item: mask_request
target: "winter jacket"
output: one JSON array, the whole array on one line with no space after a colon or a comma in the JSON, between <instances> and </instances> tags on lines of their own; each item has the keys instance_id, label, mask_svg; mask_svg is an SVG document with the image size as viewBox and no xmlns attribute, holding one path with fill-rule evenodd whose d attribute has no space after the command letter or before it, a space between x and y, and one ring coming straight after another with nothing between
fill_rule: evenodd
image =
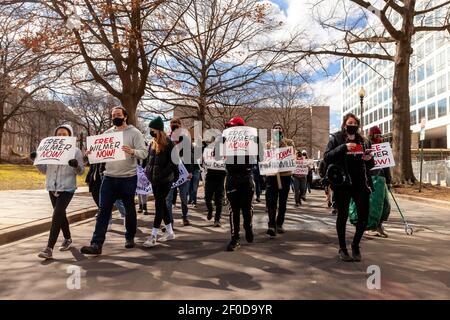
<instances>
[{"instance_id":1,"label":"winter jacket","mask_svg":"<svg viewBox=\"0 0 450 320\"><path fill-rule=\"evenodd\" d=\"M148 154L147 165L145 170L147 177L152 184L165 184L174 182L176 176L176 172L178 172L178 166L172 159L172 151L175 146L173 142L167 137L167 144L164 150L163 150L158 154L156 154L156 150L152 148L152 145L150 145Z\"/></svg>"}]
</instances>

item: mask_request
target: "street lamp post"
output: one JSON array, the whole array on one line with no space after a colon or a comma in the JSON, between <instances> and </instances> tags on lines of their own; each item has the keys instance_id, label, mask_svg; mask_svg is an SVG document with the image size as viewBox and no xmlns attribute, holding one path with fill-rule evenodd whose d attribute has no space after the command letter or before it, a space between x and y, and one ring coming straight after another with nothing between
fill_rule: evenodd
<instances>
[{"instance_id":1,"label":"street lamp post","mask_svg":"<svg viewBox=\"0 0 450 320\"><path fill-rule=\"evenodd\" d=\"M359 91L360 103L360 123L361 129L363 132L363 120L364 106L364 102L365 92L364 87L361 87Z\"/></svg>"}]
</instances>

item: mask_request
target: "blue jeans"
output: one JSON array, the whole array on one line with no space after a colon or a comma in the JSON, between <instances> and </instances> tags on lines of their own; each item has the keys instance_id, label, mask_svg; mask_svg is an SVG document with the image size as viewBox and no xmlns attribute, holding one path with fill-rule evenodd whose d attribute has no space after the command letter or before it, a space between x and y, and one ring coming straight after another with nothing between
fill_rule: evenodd
<instances>
[{"instance_id":1,"label":"blue jeans","mask_svg":"<svg viewBox=\"0 0 450 320\"><path fill-rule=\"evenodd\" d=\"M193 203L196 204L197 202L197 195L198 187L200 179L200 170L194 170L192 173L192 178L189 182L189 203Z\"/></svg>"},{"instance_id":2,"label":"blue jeans","mask_svg":"<svg viewBox=\"0 0 450 320\"><path fill-rule=\"evenodd\" d=\"M137 220L134 200L137 183L137 176L126 178L116 178L104 176L100 190L100 209L96 219L96 224L93 236L91 240L91 244L103 245L105 238L114 203L119 199L121 199L125 208L125 214L126 230L125 237L128 241L134 239L137 227Z\"/></svg>"},{"instance_id":3,"label":"blue jeans","mask_svg":"<svg viewBox=\"0 0 450 320\"><path fill-rule=\"evenodd\" d=\"M190 183L188 181L178 187L182 210L183 219L187 219L188 215L188 210L187 201ZM172 188L169 192L169 193L166 200L166 204L167 206L170 219L173 223L172 205L173 197L175 188Z\"/></svg>"}]
</instances>

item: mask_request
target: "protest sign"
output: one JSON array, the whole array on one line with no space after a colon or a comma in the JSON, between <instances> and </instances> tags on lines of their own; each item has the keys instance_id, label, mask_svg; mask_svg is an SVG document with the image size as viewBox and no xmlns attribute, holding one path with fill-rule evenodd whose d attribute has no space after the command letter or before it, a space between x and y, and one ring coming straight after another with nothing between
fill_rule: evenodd
<instances>
[{"instance_id":1,"label":"protest sign","mask_svg":"<svg viewBox=\"0 0 450 320\"><path fill-rule=\"evenodd\" d=\"M92 136L88 136L86 140L87 144L87 150L91 152L88 156L90 164L110 162L114 161L125 160L126 156L124 151L122 151L123 143L123 132L119 131L120 132L115 132L107 133L100 135Z\"/></svg>"},{"instance_id":2,"label":"protest sign","mask_svg":"<svg viewBox=\"0 0 450 320\"><path fill-rule=\"evenodd\" d=\"M372 156L374 157L375 163L375 167L371 170L395 166L395 163L392 150L390 145L388 141L384 143L376 144L372 145Z\"/></svg>"},{"instance_id":3,"label":"protest sign","mask_svg":"<svg viewBox=\"0 0 450 320\"><path fill-rule=\"evenodd\" d=\"M225 129L223 133L224 141L224 156L258 156L257 128L242 126Z\"/></svg>"},{"instance_id":4,"label":"protest sign","mask_svg":"<svg viewBox=\"0 0 450 320\"><path fill-rule=\"evenodd\" d=\"M74 159L76 150L76 137L51 136L53 137L48 137L42 140L39 145L36 152L37 155L33 165L49 164L64 165L68 165L69 160Z\"/></svg>"},{"instance_id":5,"label":"protest sign","mask_svg":"<svg viewBox=\"0 0 450 320\"><path fill-rule=\"evenodd\" d=\"M363 155L364 153L363 145L361 144L357 144L349 150L347 152L348 155Z\"/></svg>"},{"instance_id":6,"label":"protest sign","mask_svg":"<svg viewBox=\"0 0 450 320\"><path fill-rule=\"evenodd\" d=\"M216 170L225 171L225 162L223 158L220 158L220 160L216 159L215 151L216 151L214 147L208 147L204 149L203 155L203 159L204 165L206 169L212 169Z\"/></svg>"},{"instance_id":7,"label":"protest sign","mask_svg":"<svg viewBox=\"0 0 450 320\"><path fill-rule=\"evenodd\" d=\"M294 149L291 145L290 147L279 148L275 149L268 149L264 150L264 161L259 163L260 173L262 175L267 175L284 172L294 171L296 167L296 162L294 154Z\"/></svg>"},{"instance_id":8,"label":"protest sign","mask_svg":"<svg viewBox=\"0 0 450 320\"><path fill-rule=\"evenodd\" d=\"M187 181L188 181L188 177L189 173L188 174L187 170L182 162L180 162L178 166L179 172L179 179L175 182L172 184L172 188L175 188L183 184Z\"/></svg>"},{"instance_id":9,"label":"protest sign","mask_svg":"<svg viewBox=\"0 0 450 320\"><path fill-rule=\"evenodd\" d=\"M309 160L296 160L296 167L294 171L294 175L306 176L308 174L310 162Z\"/></svg>"},{"instance_id":10,"label":"protest sign","mask_svg":"<svg viewBox=\"0 0 450 320\"><path fill-rule=\"evenodd\" d=\"M142 167L138 165L137 168L137 183L136 194L141 195L147 195L151 193L152 193L152 186L145 173L145 171Z\"/></svg>"}]
</instances>

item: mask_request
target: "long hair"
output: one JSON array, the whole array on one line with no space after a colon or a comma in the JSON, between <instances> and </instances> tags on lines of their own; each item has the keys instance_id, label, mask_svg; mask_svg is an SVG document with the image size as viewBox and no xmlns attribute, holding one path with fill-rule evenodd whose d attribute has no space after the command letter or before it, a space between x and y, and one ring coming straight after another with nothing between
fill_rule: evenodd
<instances>
[{"instance_id":1,"label":"long hair","mask_svg":"<svg viewBox=\"0 0 450 320\"><path fill-rule=\"evenodd\" d=\"M151 140L151 146L156 152L156 154L158 154L162 151L164 150L168 143L167 140L167 136L165 132L164 131L156 130L156 132L157 136Z\"/></svg>"},{"instance_id":2,"label":"long hair","mask_svg":"<svg viewBox=\"0 0 450 320\"><path fill-rule=\"evenodd\" d=\"M344 115L342 124L341 125L341 131L344 135L346 141L348 139L348 135L345 128L347 120L351 118L353 118L356 122L359 127L361 123L360 120L355 114L351 113L346 113L348 114ZM355 134L356 140L360 140L361 142L365 142L365 139L362 133L359 133L362 132L362 127L361 130Z\"/></svg>"}]
</instances>

